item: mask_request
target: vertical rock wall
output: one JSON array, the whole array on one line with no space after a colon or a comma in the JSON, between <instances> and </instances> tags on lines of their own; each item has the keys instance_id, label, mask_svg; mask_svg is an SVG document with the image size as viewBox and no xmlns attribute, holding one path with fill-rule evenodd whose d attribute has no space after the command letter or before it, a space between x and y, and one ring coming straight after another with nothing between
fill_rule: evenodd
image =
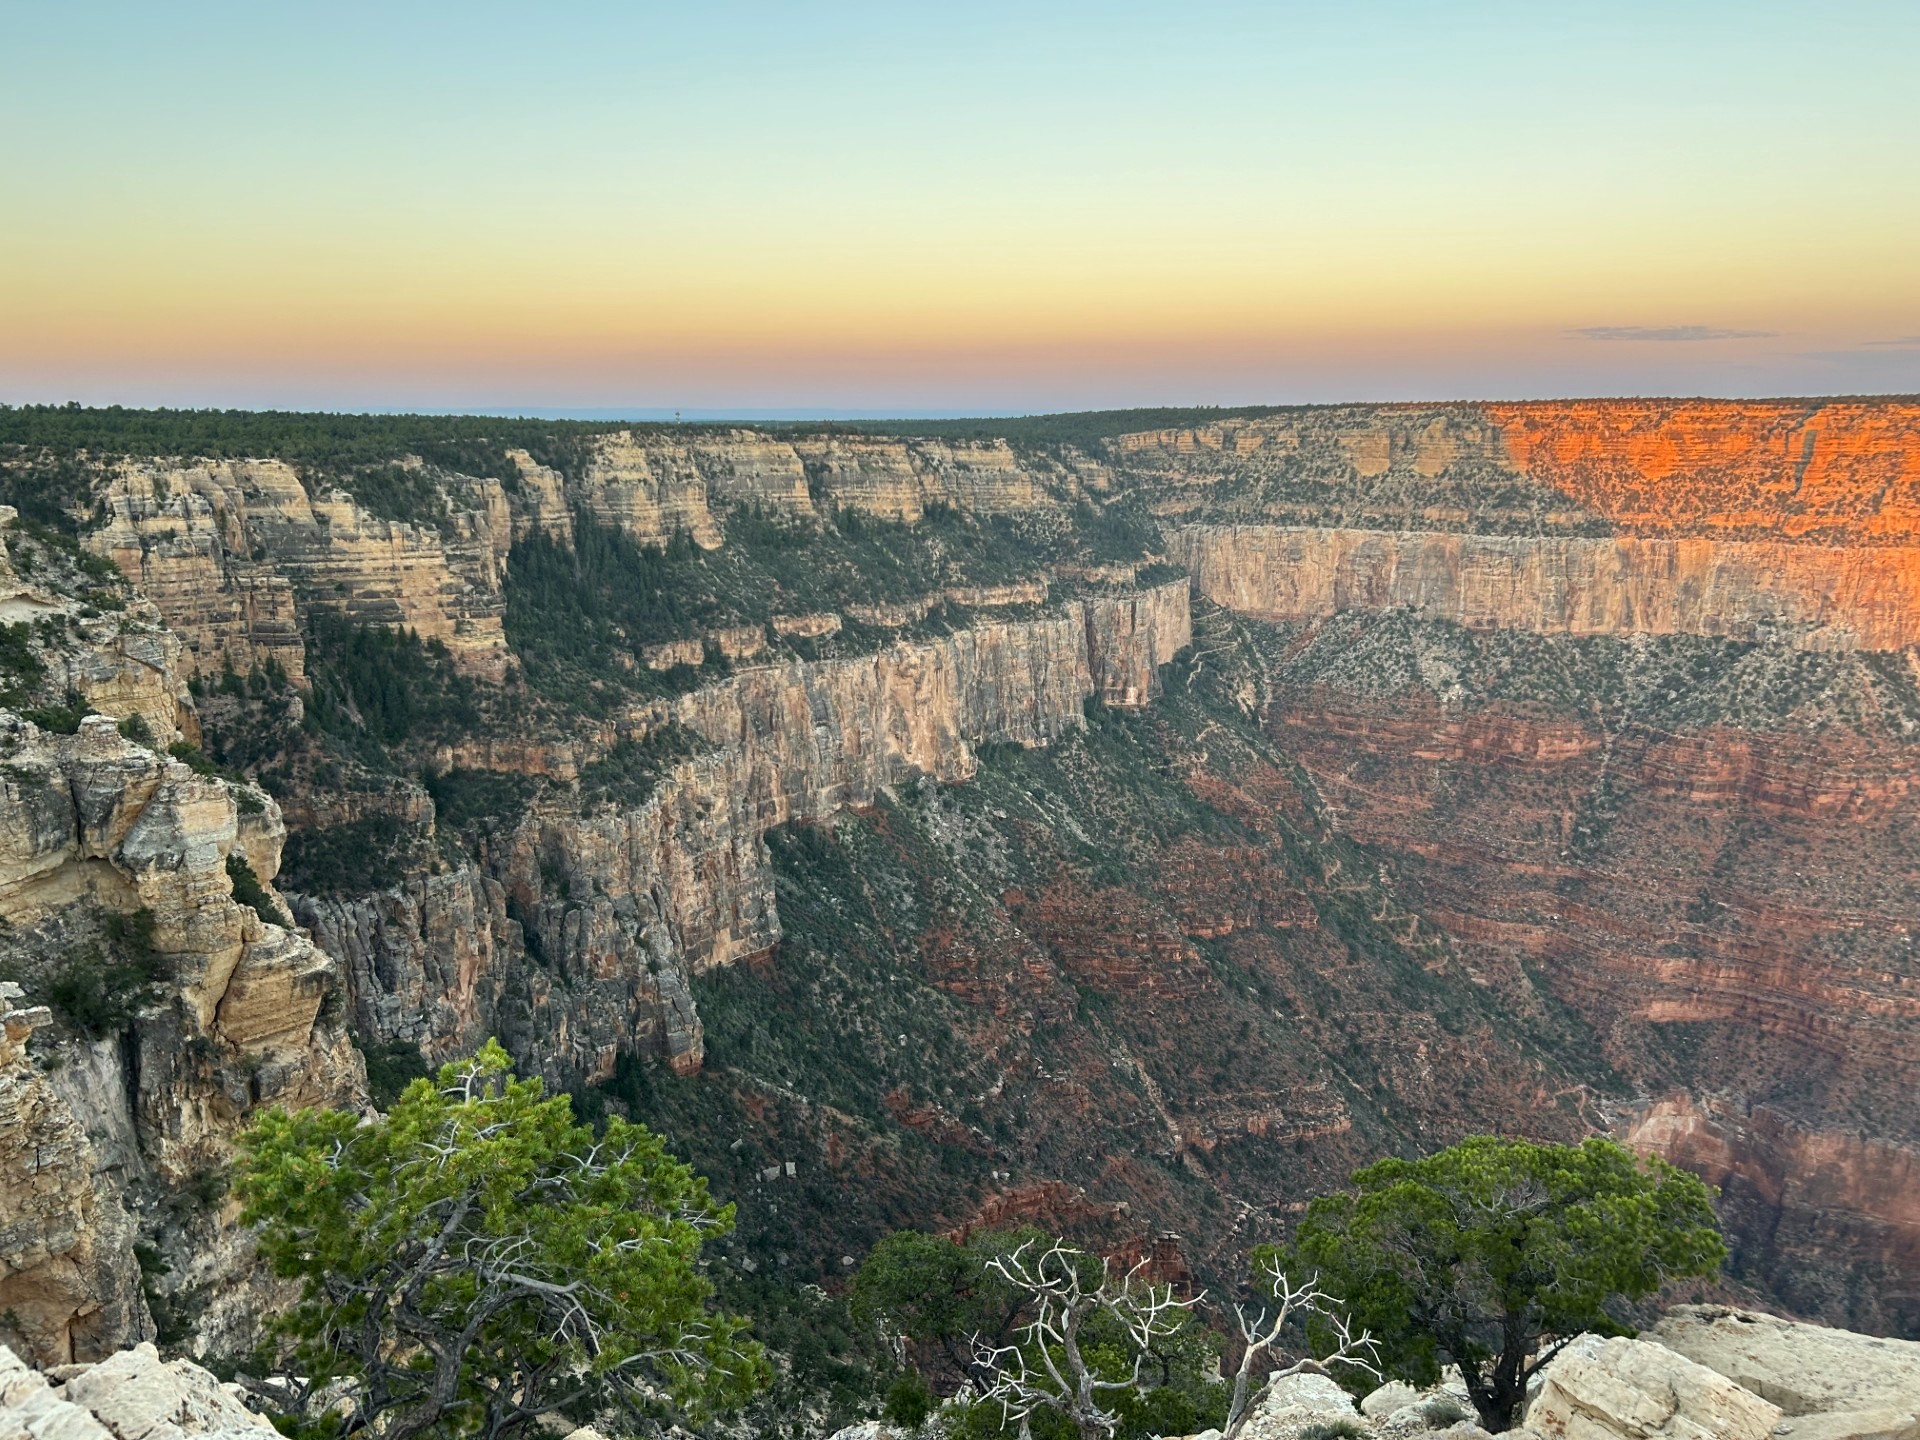
<instances>
[{"instance_id":1,"label":"vertical rock wall","mask_svg":"<svg viewBox=\"0 0 1920 1440\"><path fill-rule=\"evenodd\" d=\"M1136 705L1158 692L1157 670L1190 641L1186 584L1181 582L1145 591L1086 599L1053 618L982 625L936 640L896 645L869 657L757 668L680 699L671 717L712 748L673 767L644 804L586 817L556 809L531 815L479 866L408 883L387 894L346 901L299 899L299 917L345 966L355 1017L371 1034L420 1042L436 1058L459 1053L493 1032L563 1084L606 1076L622 1050L656 1054L683 1071L699 1068L703 1046L688 977L771 947L781 934L764 832L791 820L822 820L842 807L871 805L884 788L925 776L953 782L972 776L976 742L1043 744L1084 723L1083 704L1094 695Z\"/></svg>"}]
</instances>

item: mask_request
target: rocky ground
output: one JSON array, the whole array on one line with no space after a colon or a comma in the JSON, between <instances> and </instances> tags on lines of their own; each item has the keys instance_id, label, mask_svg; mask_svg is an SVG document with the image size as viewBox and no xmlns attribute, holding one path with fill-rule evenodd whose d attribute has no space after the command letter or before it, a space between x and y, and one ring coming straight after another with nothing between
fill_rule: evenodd
<instances>
[{"instance_id":1,"label":"rocky ground","mask_svg":"<svg viewBox=\"0 0 1920 1440\"><path fill-rule=\"evenodd\" d=\"M1879 1339L1744 1310L1686 1305L1675 1309L1639 1338L1578 1337L1555 1356L1535 1380L1520 1425L1493 1435L1477 1423L1464 1388L1455 1379L1423 1391L1397 1381L1381 1385L1358 1400L1331 1379L1310 1372L1277 1381L1264 1392L1240 1434L1240 1440L1539 1440L1908 1440L1920 1435L1920 1344ZM910 1440L911 1433L870 1422L838 1432L833 1440ZM1189 1440L1220 1440L1220 1431L1208 1430Z\"/></svg>"}]
</instances>

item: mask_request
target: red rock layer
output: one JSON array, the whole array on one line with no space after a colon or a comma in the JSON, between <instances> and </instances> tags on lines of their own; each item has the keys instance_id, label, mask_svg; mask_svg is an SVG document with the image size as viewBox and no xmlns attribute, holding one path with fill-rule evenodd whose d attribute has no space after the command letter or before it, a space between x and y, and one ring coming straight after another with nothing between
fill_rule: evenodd
<instances>
[{"instance_id":1,"label":"red rock layer","mask_svg":"<svg viewBox=\"0 0 1920 1440\"><path fill-rule=\"evenodd\" d=\"M1648 531L1762 531L1788 538L1907 545L1920 536L1920 403L1909 401L1614 401L1489 404L1479 408L1497 428L1510 463L1609 520Z\"/></svg>"},{"instance_id":2,"label":"red rock layer","mask_svg":"<svg viewBox=\"0 0 1920 1440\"><path fill-rule=\"evenodd\" d=\"M1462 714L1415 695L1370 703L1350 695L1299 693L1275 710L1269 727L1305 764L1343 831L1388 856L1414 909L1453 935L1460 958L1487 985L1538 987L1587 1024L1606 1063L1642 1093L1714 1096L1745 1117L1737 1124L1638 1122L1636 1140L1694 1165L1710 1133L1723 1151L1703 1172L1746 1176L1730 1218L1740 1247L1790 1304L1893 1329L1920 1325L1920 1264L1910 1186L1920 1164L1920 1119L1911 1102L1920 1080L1920 809L1920 752L1896 741L1843 734L1618 731L1491 710Z\"/></svg>"}]
</instances>

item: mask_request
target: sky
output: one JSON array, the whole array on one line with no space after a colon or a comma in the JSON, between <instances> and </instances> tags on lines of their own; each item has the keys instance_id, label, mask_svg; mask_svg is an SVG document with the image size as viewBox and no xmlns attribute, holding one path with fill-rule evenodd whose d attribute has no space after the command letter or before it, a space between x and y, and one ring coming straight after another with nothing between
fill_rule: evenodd
<instances>
[{"instance_id":1,"label":"sky","mask_svg":"<svg viewBox=\"0 0 1920 1440\"><path fill-rule=\"evenodd\" d=\"M0 402L771 414L1015 413L1137 405L1582 395L1920 392L1920 6L1914 0L1260 3L798 3L548 0L547 4L0 0Z\"/></svg>"}]
</instances>

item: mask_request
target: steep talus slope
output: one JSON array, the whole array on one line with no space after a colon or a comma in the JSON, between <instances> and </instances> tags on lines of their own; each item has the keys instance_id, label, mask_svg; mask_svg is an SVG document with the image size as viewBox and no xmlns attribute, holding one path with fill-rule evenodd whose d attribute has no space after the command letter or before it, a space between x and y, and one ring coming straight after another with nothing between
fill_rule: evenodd
<instances>
[{"instance_id":1,"label":"steep talus slope","mask_svg":"<svg viewBox=\"0 0 1920 1440\"><path fill-rule=\"evenodd\" d=\"M683 1080L627 1064L596 1091L661 1123L741 1209L743 1250L781 1275L831 1275L887 1229L1013 1217L1074 1229L1116 1246L1169 1230L1203 1278L1226 1280L1248 1242L1280 1234L1292 1208L1372 1154L1423 1149L1523 1116L1530 1133L1570 1137L1604 1123L1602 1099L1631 1093L1575 1051L1583 1032L1530 998L1476 983L1444 937L1407 909L1398 876L1332 828L1308 781L1240 703L1259 658L1232 624L1213 611L1195 629L1199 667L1175 661L1153 706L1100 710L1044 748L993 746L964 785L928 777L824 823L790 826L769 835L783 934L777 947L748 963L695 976L691 987L708 1030L705 1068Z\"/></svg>"},{"instance_id":2,"label":"steep talus slope","mask_svg":"<svg viewBox=\"0 0 1920 1440\"><path fill-rule=\"evenodd\" d=\"M1920 553L1920 406L1910 402L1600 402L1336 408L1122 437L1116 470L1146 489L1200 595L1272 623L1261 698L1270 732L1307 770L1342 830L1396 858L1418 913L1453 936L1463 962L1496 985L1532 985L1590 1026L1608 1061L1649 1097L1620 1115L1620 1130L1723 1183L1741 1271L1807 1311L1910 1332L1920 1325L1920 1252L1909 1184L1920 1143L1914 846Z\"/></svg>"},{"instance_id":3,"label":"steep talus slope","mask_svg":"<svg viewBox=\"0 0 1920 1440\"><path fill-rule=\"evenodd\" d=\"M1711 1171L1727 1180L1743 1273L1768 1276L1787 1302L1892 1328L1912 1325L1914 1219L1900 1174L1920 1156L1920 1120L1911 1101L1920 1073L1920 1012L1913 941L1920 774L1920 688L1903 659L1683 638L1623 642L1473 631L1391 612L1258 630L1268 661L1267 729L1307 770L1342 831L1394 858L1413 908L1454 937L1462 962L1500 986L1535 985L1583 1019L1608 1062L1658 1103L1622 1113L1630 1133L1690 1160L1724 1148Z\"/></svg>"}]
</instances>

